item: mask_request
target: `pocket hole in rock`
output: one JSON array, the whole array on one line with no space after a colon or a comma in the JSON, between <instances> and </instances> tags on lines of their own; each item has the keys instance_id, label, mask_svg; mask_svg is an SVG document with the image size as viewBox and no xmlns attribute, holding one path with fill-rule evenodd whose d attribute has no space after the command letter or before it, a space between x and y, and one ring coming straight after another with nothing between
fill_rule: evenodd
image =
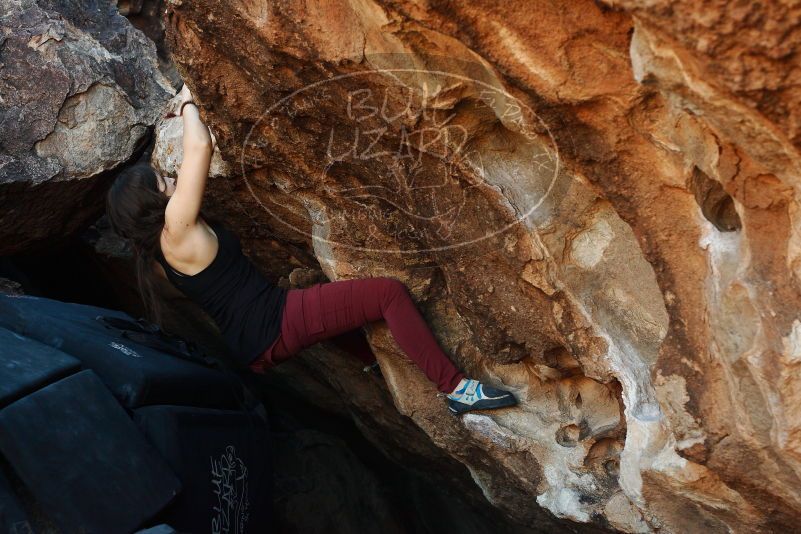
<instances>
[{"instance_id":1,"label":"pocket hole in rock","mask_svg":"<svg viewBox=\"0 0 801 534\"><path fill-rule=\"evenodd\" d=\"M559 429L556 433L555 439L561 446L568 447L575 447L578 441L580 434L580 427L574 424L570 424Z\"/></svg>"},{"instance_id":2,"label":"pocket hole in rock","mask_svg":"<svg viewBox=\"0 0 801 534\"><path fill-rule=\"evenodd\" d=\"M604 462L603 465L605 471L609 476L613 478L617 478L619 474L619 459L609 459Z\"/></svg>"},{"instance_id":3,"label":"pocket hole in rock","mask_svg":"<svg viewBox=\"0 0 801 534\"><path fill-rule=\"evenodd\" d=\"M741 221L735 208L733 199L723 188L719 182L712 179L697 167L694 167L689 186L695 197L696 201L700 207L705 218L715 226L721 232L735 231L741 229Z\"/></svg>"},{"instance_id":4,"label":"pocket hole in rock","mask_svg":"<svg viewBox=\"0 0 801 534\"><path fill-rule=\"evenodd\" d=\"M559 346L548 350L543 354L543 358L546 365L557 370L565 377L582 374L582 370L581 365L577 359L564 347Z\"/></svg>"},{"instance_id":5,"label":"pocket hole in rock","mask_svg":"<svg viewBox=\"0 0 801 534\"><path fill-rule=\"evenodd\" d=\"M594 474L597 480L608 487L616 487L620 469L620 455L623 448L623 443L617 439L608 437L600 439L594 443L588 452L584 460L584 464L587 469Z\"/></svg>"}]
</instances>

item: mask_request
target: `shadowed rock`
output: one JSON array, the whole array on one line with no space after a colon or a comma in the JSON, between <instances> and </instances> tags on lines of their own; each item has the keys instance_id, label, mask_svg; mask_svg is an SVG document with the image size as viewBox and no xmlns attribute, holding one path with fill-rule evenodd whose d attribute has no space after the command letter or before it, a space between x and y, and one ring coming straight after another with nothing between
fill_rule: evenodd
<instances>
[{"instance_id":1,"label":"shadowed rock","mask_svg":"<svg viewBox=\"0 0 801 534\"><path fill-rule=\"evenodd\" d=\"M0 63L0 201L0 255L34 250L57 242L93 220L103 209L102 198L113 170L136 155L144 145L165 101L174 91L159 70L153 43L121 16L111 1L94 2L91 9L78 2L65 3L28 0L8 0L3 3Z\"/></svg>"}]
</instances>

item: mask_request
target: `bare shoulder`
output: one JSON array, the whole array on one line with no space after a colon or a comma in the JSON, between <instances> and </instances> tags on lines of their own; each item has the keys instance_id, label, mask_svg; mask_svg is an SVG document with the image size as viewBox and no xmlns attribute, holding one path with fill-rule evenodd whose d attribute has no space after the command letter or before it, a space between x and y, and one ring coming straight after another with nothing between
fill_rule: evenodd
<instances>
[{"instance_id":1,"label":"bare shoulder","mask_svg":"<svg viewBox=\"0 0 801 534\"><path fill-rule=\"evenodd\" d=\"M204 221L199 216L193 224L182 224L176 225L166 221L160 237L162 251L167 262L181 272L192 275L202 270L211 263L217 253L218 245L217 237L212 228Z\"/></svg>"}]
</instances>

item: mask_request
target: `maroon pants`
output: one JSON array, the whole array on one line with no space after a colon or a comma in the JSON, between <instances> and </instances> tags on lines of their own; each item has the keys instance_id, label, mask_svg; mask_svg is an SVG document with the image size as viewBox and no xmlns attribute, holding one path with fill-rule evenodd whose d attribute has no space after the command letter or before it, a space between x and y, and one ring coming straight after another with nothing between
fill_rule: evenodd
<instances>
[{"instance_id":1,"label":"maroon pants","mask_svg":"<svg viewBox=\"0 0 801 534\"><path fill-rule=\"evenodd\" d=\"M282 319L280 334L273 344L249 366L254 372L261 372L290 358L306 347L323 340L332 340L367 363L375 362L375 357L363 336L359 335L358 328L372 321L385 320L396 342L436 386L439 391L450 393L464 376L454 365L440 347L402 282L387 277L348 280L318 284L306 289L289 289Z\"/></svg>"}]
</instances>

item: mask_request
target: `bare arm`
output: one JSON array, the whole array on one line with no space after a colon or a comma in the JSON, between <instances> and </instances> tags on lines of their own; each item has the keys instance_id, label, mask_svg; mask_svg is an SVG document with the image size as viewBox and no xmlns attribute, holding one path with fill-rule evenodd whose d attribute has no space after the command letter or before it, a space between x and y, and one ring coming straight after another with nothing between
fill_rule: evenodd
<instances>
[{"instance_id":1,"label":"bare arm","mask_svg":"<svg viewBox=\"0 0 801 534\"><path fill-rule=\"evenodd\" d=\"M208 129L200 119L199 112L196 106L192 103L184 106L182 114L183 120L183 159L178 174L175 191L168 202L165 213L165 228L172 239L180 240L195 229L209 171L213 148L212 139ZM191 95L184 85L185 98L191 101Z\"/></svg>"}]
</instances>

